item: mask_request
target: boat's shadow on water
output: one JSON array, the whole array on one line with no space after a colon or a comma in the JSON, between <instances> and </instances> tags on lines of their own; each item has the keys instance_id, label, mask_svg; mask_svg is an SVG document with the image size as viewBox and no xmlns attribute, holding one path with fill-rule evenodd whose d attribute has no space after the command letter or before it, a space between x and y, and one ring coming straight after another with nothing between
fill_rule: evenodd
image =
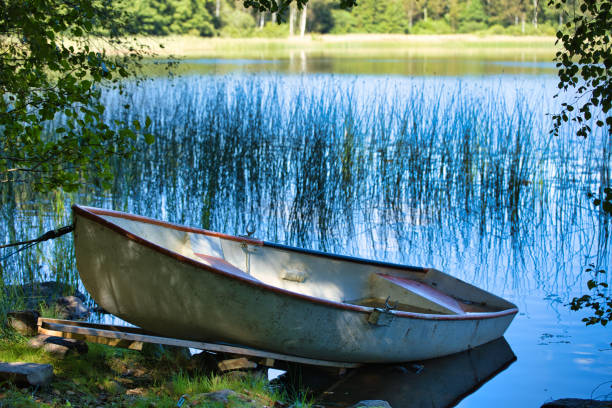
<instances>
[{"instance_id":1,"label":"boat's shadow on water","mask_svg":"<svg viewBox=\"0 0 612 408\"><path fill-rule=\"evenodd\" d=\"M504 337L470 350L444 357L400 365L372 365L353 370L342 377L303 367L291 368L277 380L287 387L305 387L313 391L317 397L317 404L327 407L347 407L363 400L386 400L393 407L411 407L444 408L454 406L511 365L517 359Z\"/></svg>"}]
</instances>

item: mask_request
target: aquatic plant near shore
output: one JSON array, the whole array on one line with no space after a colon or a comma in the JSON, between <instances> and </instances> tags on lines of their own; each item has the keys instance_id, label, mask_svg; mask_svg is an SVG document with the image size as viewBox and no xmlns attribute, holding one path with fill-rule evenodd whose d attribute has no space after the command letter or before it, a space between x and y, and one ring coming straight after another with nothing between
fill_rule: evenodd
<instances>
[{"instance_id":1,"label":"aquatic plant near shore","mask_svg":"<svg viewBox=\"0 0 612 408\"><path fill-rule=\"evenodd\" d=\"M146 87L134 88L127 100L134 107L126 121L148 113L153 119L152 127L160 139L158 144L121 168L115 187L132 185L135 179L159 181L148 187L173 220L242 233L248 221L256 221L260 233L269 238L302 245L318 242L322 248L334 247L328 232L344 224L346 214L359 213L370 226L393 213L410 223L429 223L457 217L461 213L482 215L475 220L484 231L491 219L487 214L496 214L510 234L517 234L535 218L523 214L541 210L555 201L564 205L581 194L580 189L597 184L599 172L591 158L607 141L576 142L568 138L551 139L547 133L549 122L541 112L546 101L544 89L538 97L521 93L514 82L488 81L484 90L458 80L399 79L320 77L305 79L298 76L246 76L224 77L205 76L155 80ZM120 106L125 100L115 93L106 94L107 106ZM130 200L130 210L147 213L144 203ZM228 218L224 204L231 202L236 214ZM108 121L122 113L108 108ZM563 206L551 205L555 211L564 211ZM203 198L194 202L194 194Z\"/></svg>"},{"instance_id":2,"label":"aquatic plant near shore","mask_svg":"<svg viewBox=\"0 0 612 408\"><path fill-rule=\"evenodd\" d=\"M592 315L581 320L587 325L601 324L602 326L606 326L608 322L612 320L612 298L608 292L608 284L600 279L600 274L605 275L606 271L602 269L593 271L594 264L585 270L587 272L594 272L595 276L587 282L587 286L592 294L586 294L580 297L574 297L570 303L571 310L577 311L583 309L592 309Z\"/></svg>"},{"instance_id":3,"label":"aquatic plant near shore","mask_svg":"<svg viewBox=\"0 0 612 408\"><path fill-rule=\"evenodd\" d=\"M45 242L19 252L14 248L0 249L0 330L2 330L6 317L6 311L26 308L22 284L52 280L57 281L63 288L78 288L80 280L75 268L74 251L71 235L65 235L60 238ZM45 195L22 189L23 185L0 185L0 236L6 242L12 242L35 238L47 230L71 224L71 216L66 207L73 196L57 190ZM73 295L67 292L61 295Z\"/></svg>"},{"instance_id":4,"label":"aquatic plant near shore","mask_svg":"<svg viewBox=\"0 0 612 408\"><path fill-rule=\"evenodd\" d=\"M308 76L240 75L232 76L186 76L175 79L157 78L140 85L128 83L126 95L109 90L103 94L107 123L152 117L150 130L158 136L156 144L145 146L130 160L115 159L111 164L115 179L110 191L102 191L95 182L73 196L58 195L54 203L14 186L1 186L3 197L1 235L9 239L33 236L35 231L71 222L66 208L56 203L67 199L236 234L256 226L257 237L312 248L408 263L433 263L442 268L457 257L475 256L471 279L478 278L481 264L494 273L508 273L513 285L524 285L516 270L549 271L534 278L557 293L567 282L559 282L554 268L543 268L529 263L549 261L543 254L555 251L559 268L567 264L571 242L590 235L597 222L582 208L583 190L598 185L610 167L610 139L593 137L586 141L576 141L571 132L553 141L548 134L547 104L550 90L536 79L529 83L530 93L525 93L515 79L491 79L474 82L452 78L390 78L314 75ZM25 282L44 275L77 281L69 240L48 245L4 263L5 277ZM502 265L492 248L514 254ZM60 265L57 271L35 265Z\"/></svg>"},{"instance_id":5,"label":"aquatic plant near shore","mask_svg":"<svg viewBox=\"0 0 612 408\"><path fill-rule=\"evenodd\" d=\"M606 273L605 269L596 269L596 264L590 264L585 272L593 274L592 278L588 280L587 285L590 292L579 297L574 297L569 304L570 309L576 311L589 308L592 315L583 318L582 320L587 326L598 324L605 326L612 320L612 294L609 289L609 286L605 279ZM601 215L608 218L606 221L609 222L612 215L612 188L607 187L603 189L602 196L593 199L593 205L601 210ZM593 193L588 196L594 198Z\"/></svg>"}]
</instances>

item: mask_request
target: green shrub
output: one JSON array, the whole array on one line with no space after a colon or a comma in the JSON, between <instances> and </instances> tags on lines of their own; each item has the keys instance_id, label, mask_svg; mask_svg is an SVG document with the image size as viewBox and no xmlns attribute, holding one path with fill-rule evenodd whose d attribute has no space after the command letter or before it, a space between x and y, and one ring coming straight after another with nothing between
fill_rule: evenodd
<instances>
[{"instance_id":1,"label":"green shrub","mask_svg":"<svg viewBox=\"0 0 612 408\"><path fill-rule=\"evenodd\" d=\"M540 24L536 30L531 24L529 25L530 29L528 32L532 35L543 35L554 36L559 28L555 25L551 25L550 23L543 23L545 24Z\"/></svg>"},{"instance_id":2,"label":"green shrub","mask_svg":"<svg viewBox=\"0 0 612 408\"><path fill-rule=\"evenodd\" d=\"M220 34L223 37L252 37L255 26L254 20L250 14L241 10L235 9L226 9L222 15L221 20L223 28L221 29Z\"/></svg>"},{"instance_id":3,"label":"green shrub","mask_svg":"<svg viewBox=\"0 0 612 408\"><path fill-rule=\"evenodd\" d=\"M256 37L273 38L285 38L289 36L289 29L288 24L278 24L273 22L269 22L261 29L257 29L253 30L252 36Z\"/></svg>"},{"instance_id":4,"label":"green shrub","mask_svg":"<svg viewBox=\"0 0 612 408\"><path fill-rule=\"evenodd\" d=\"M499 35L503 35L508 34L508 32L507 28L499 24L494 24L486 30L485 31L486 34Z\"/></svg>"},{"instance_id":5,"label":"green shrub","mask_svg":"<svg viewBox=\"0 0 612 408\"><path fill-rule=\"evenodd\" d=\"M345 10L337 9L333 9L331 12L333 20L333 26L330 32L334 34L340 34L353 33L358 31L357 28L358 22L353 14Z\"/></svg>"},{"instance_id":6,"label":"green shrub","mask_svg":"<svg viewBox=\"0 0 612 408\"><path fill-rule=\"evenodd\" d=\"M424 21L420 21L415 24L410 31L411 34L448 34L453 32L452 27L444 20L430 20Z\"/></svg>"},{"instance_id":7,"label":"green shrub","mask_svg":"<svg viewBox=\"0 0 612 408\"><path fill-rule=\"evenodd\" d=\"M511 25L506 27L496 24L483 30L474 30L482 34L503 35L512 35L516 36L527 35L535 36L539 35L554 36L557 28L547 23L541 24L536 28L530 22L526 22L524 28L524 32L521 24ZM468 30L463 32L469 32Z\"/></svg>"},{"instance_id":8,"label":"green shrub","mask_svg":"<svg viewBox=\"0 0 612 408\"><path fill-rule=\"evenodd\" d=\"M484 22L471 21L467 21L462 23L459 25L459 30L457 30L461 33L472 33L486 30L488 25Z\"/></svg>"}]
</instances>

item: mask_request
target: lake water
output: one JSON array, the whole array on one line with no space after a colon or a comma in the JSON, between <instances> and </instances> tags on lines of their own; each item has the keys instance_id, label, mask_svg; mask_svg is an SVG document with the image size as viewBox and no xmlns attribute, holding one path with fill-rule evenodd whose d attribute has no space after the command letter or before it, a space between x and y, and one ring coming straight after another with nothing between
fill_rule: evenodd
<instances>
[{"instance_id":1,"label":"lake water","mask_svg":"<svg viewBox=\"0 0 612 408\"><path fill-rule=\"evenodd\" d=\"M113 163L116 178L110 192L92 186L70 196L46 197L47 216L41 216L32 193L3 189L2 232L7 238L29 236L43 227L70 220L65 204L70 201L130 212L238 235L254 228L257 238L332 252L408 264L434 267L514 302L520 311L505 335L507 345L468 357L424 364L427 381L405 373L407 383L432 384L447 373L460 381L462 367L483 365L485 375L457 396L460 407L499 407L538 406L549 400L566 397L612 398L612 336L609 328L583 325L584 312L572 312L567 305L572 297L587 293L588 264L610 269L610 222L595 210L586 195L609 183L612 161L610 136L601 131L586 140L575 137L570 127L563 128L561 137L550 137L548 114L557 110L555 66L540 57L485 58L365 57L320 57L297 53L281 58L196 59L179 66L175 78L156 75L141 84L128 84L127 97L108 90L105 94L108 120L150 117L157 142L128 160L118 159ZM21 280L54 272L76 280L68 238L4 263L5 270L35 264L17 278ZM393 399L388 393L403 388L396 382L397 389L371 389L371 399Z\"/></svg>"}]
</instances>

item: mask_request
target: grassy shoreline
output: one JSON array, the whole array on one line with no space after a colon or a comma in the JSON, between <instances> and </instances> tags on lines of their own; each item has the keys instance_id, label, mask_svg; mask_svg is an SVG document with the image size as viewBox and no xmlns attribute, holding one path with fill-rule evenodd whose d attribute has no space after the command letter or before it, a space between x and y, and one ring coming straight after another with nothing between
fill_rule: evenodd
<instances>
[{"instance_id":1,"label":"grassy shoreline","mask_svg":"<svg viewBox=\"0 0 612 408\"><path fill-rule=\"evenodd\" d=\"M160 356L148 356L141 352L88 343L89 351L83 355L70 355L62 359L40 349L36 350L29 347L27 338L15 333L1 332L3 336L0 340L0 362L23 362L53 365L54 377L50 385L42 387L18 387L9 382L0 382L0 408L35 407L57 408L70 407L147 407L174 408L183 396L187 402L183 407L236 408L254 408L294 406L304 408L310 407L311 403L305 395L288 394L270 383L261 372L231 372L224 374L208 370L200 364L183 356L165 353ZM207 398L206 394L230 389L233 393L226 404Z\"/></svg>"},{"instance_id":2,"label":"grassy shoreline","mask_svg":"<svg viewBox=\"0 0 612 408\"><path fill-rule=\"evenodd\" d=\"M303 37L273 38L210 38L186 36L146 37L136 37L135 42L148 46L157 57L193 58L198 57L232 57L237 55L251 57L283 57L295 52L305 52L309 54L334 56L385 55L417 55L432 56L446 54L461 55L488 54L501 55L524 53L552 56L556 50L555 37L545 36L523 36L460 34L430 35L372 34L346 34L344 35L310 35Z\"/></svg>"}]
</instances>

